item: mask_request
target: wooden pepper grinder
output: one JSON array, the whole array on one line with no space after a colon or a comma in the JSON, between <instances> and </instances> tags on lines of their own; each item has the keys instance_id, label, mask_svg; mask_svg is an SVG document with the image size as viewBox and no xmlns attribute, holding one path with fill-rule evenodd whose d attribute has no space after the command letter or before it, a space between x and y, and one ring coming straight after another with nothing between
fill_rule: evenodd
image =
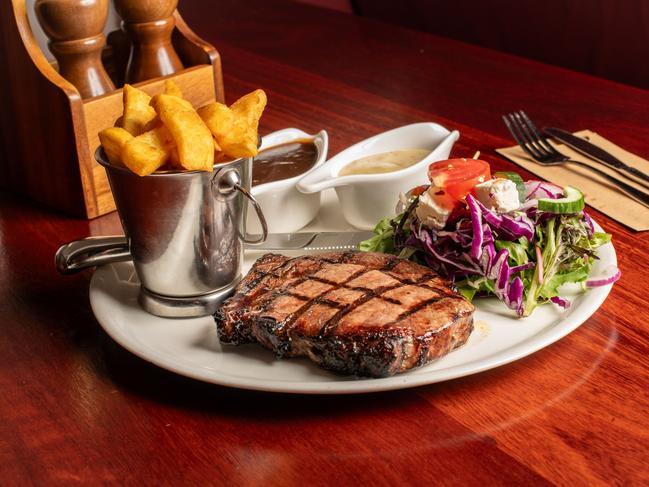
<instances>
[{"instance_id":1,"label":"wooden pepper grinder","mask_svg":"<svg viewBox=\"0 0 649 487\"><path fill-rule=\"evenodd\" d=\"M39 22L49 39L50 50L57 60L60 74L77 88L83 98L94 97L114 90L114 86L102 64L101 57L102 50L107 42L103 32L108 13L108 0L36 0L35 9Z\"/></svg>"},{"instance_id":2,"label":"wooden pepper grinder","mask_svg":"<svg viewBox=\"0 0 649 487\"><path fill-rule=\"evenodd\" d=\"M183 66L171 43L171 36L175 23L173 15L179 0L114 0L115 7L118 13L122 18L122 26L132 40L132 46L126 74L126 82L132 83L170 74L183 69Z\"/></svg>"}]
</instances>

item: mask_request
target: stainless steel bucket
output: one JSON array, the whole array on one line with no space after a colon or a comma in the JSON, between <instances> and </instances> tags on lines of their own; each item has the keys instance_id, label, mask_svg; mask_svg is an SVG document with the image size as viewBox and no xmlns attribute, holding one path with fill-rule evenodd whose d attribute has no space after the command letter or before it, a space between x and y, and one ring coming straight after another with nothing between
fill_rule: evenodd
<instances>
[{"instance_id":1,"label":"stainless steel bucket","mask_svg":"<svg viewBox=\"0 0 649 487\"><path fill-rule=\"evenodd\" d=\"M212 313L240 279L243 251L243 242L254 243L247 240L244 226L248 198L262 223L263 234L258 242L264 241L267 233L265 220L261 209L250 193L252 158L244 158L216 165L213 172L197 171L173 171L156 173L141 177L124 168L109 164L101 146L95 154L97 160L106 170L117 209L141 285L140 302L144 309L156 315L172 317L200 316Z\"/></svg>"}]
</instances>

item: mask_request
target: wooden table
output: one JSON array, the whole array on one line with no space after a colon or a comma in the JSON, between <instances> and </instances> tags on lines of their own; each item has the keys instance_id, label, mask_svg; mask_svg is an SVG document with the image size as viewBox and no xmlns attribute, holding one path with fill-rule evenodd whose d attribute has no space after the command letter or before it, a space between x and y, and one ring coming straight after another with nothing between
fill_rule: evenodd
<instances>
[{"instance_id":1,"label":"wooden table","mask_svg":"<svg viewBox=\"0 0 649 487\"><path fill-rule=\"evenodd\" d=\"M649 275L647 234L635 234L598 213L592 214L614 237L623 277L599 311L565 339L513 364L459 380L404 391L344 397L306 397L238 391L200 383L168 373L131 355L109 339L94 319L88 303L89 272L66 278L55 274L51 258L59 245L77 237L117 233L121 229L115 213L90 222L71 219L7 194L0 195L0 485L126 483L135 485L188 484L242 485L546 484L596 485L649 482L649 406L649 312L645 309L644 286ZM268 90L270 104L261 133L289 126L330 131L332 153L371 134L414 121L433 120L463 132L454 155L472 155L478 148L496 168L513 168L494 153L494 149L511 143L498 116L508 110L524 108L539 121L575 130L587 127L649 158L649 92L367 20L274 0L221 0L213 3L183 0L182 7L187 23L222 52L228 100L260 86Z\"/></svg>"}]
</instances>

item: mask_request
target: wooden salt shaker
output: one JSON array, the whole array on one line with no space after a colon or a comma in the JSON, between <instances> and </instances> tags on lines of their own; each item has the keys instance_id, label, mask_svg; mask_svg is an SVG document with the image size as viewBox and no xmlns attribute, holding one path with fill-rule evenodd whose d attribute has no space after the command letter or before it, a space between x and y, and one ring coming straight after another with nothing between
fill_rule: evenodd
<instances>
[{"instance_id":1,"label":"wooden salt shaker","mask_svg":"<svg viewBox=\"0 0 649 487\"><path fill-rule=\"evenodd\" d=\"M36 0L35 9L39 22L49 39L50 50L57 60L60 74L77 88L83 98L89 98L113 91L114 86L102 64L101 57L102 50L107 42L103 32L108 13L108 0Z\"/></svg>"},{"instance_id":2,"label":"wooden salt shaker","mask_svg":"<svg viewBox=\"0 0 649 487\"><path fill-rule=\"evenodd\" d=\"M126 74L126 82L133 83L171 74L184 68L171 42L171 36L175 23L173 15L179 0L114 0L115 7L122 20L123 29L128 33L132 42L132 46Z\"/></svg>"}]
</instances>

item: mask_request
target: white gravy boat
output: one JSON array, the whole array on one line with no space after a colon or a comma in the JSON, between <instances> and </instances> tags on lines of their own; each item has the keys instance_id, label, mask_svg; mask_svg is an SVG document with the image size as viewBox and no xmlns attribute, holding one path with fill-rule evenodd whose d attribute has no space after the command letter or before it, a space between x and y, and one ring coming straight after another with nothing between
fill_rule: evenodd
<instances>
[{"instance_id":1,"label":"white gravy boat","mask_svg":"<svg viewBox=\"0 0 649 487\"><path fill-rule=\"evenodd\" d=\"M305 194L296 190L295 184L304 174L293 177L253 186L251 192L263 209L269 233L293 233L305 226L316 216L320 208L320 194ZM308 134L301 130L294 128L288 128L265 135L262 140L259 151L278 145L302 139L312 139L316 147L317 157L313 165L314 169L323 164L326 159L328 150L328 133L323 130L314 135ZM251 234L261 234L261 227L258 220L255 216L254 208L250 205L248 212L246 231Z\"/></svg>"},{"instance_id":2,"label":"white gravy boat","mask_svg":"<svg viewBox=\"0 0 649 487\"><path fill-rule=\"evenodd\" d=\"M310 171L299 180L296 185L297 189L304 193L316 193L329 188L335 188L346 220L352 225L360 229L372 229L383 218L394 215L400 192L404 193L416 186L428 183L427 169L430 163L448 158L453 145L459 138L459 131L450 131L438 124L428 122L413 124L397 128L377 135L362 141L342 151L320 166ZM397 171L387 173L338 176L341 169L348 164L365 156L404 149L425 149L430 151L426 157L413 165Z\"/></svg>"}]
</instances>

